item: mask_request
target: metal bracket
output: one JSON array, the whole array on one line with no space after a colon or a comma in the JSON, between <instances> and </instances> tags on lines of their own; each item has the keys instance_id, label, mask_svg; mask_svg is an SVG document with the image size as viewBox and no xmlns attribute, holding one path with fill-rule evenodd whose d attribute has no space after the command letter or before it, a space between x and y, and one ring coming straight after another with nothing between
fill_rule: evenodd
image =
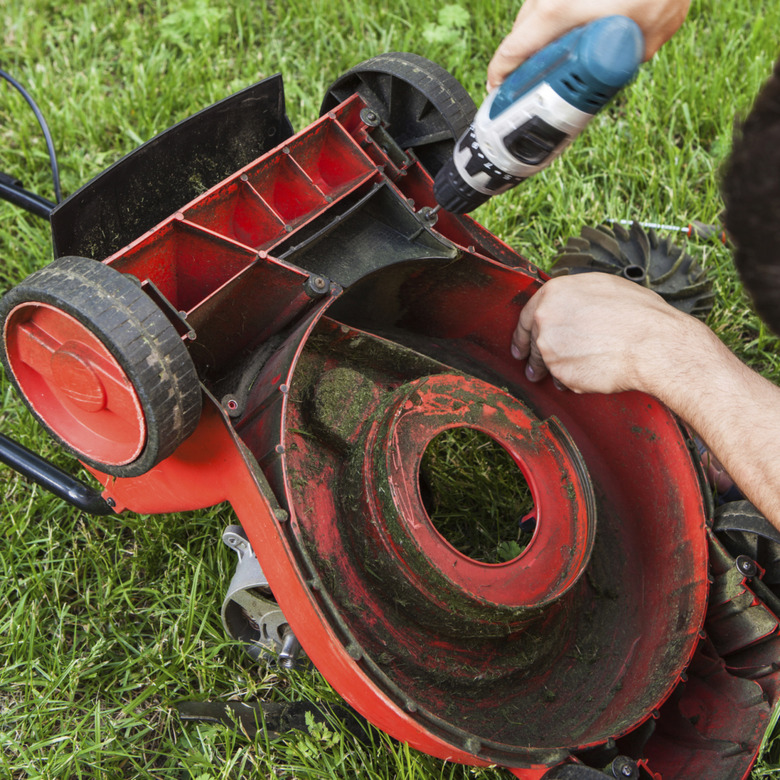
<instances>
[{"instance_id":1,"label":"metal bracket","mask_svg":"<svg viewBox=\"0 0 780 780\"><path fill-rule=\"evenodd\" d=\"M227 526L222 536L222 542L237 554L238 562L222 606L221 614L224 627L230 636L245 643L248 654L255 660L276 655L279 665L285 668L293 668L301 651L301 646L290 628L286 618L273 597L266 577L242 527L238 525Z\"/></svg>"}]
</instances>

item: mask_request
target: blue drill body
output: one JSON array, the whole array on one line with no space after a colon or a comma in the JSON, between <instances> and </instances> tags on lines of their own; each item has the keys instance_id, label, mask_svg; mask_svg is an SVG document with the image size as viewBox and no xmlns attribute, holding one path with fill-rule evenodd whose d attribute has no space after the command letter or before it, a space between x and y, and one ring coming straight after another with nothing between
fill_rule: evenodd
<instances>
[{"instance_id":1,"label":"blue drill body","mask_svg":"<svg viewBox=\"0 0 780 780\"><path fill-rule=\"evenodd\" d=\"M468 213L494 195L507 190L549 165L582 130L598 111L624 86L634 78L644 55L644 37L635 22L624 16L611 16L597 20L570 32L531 57L509 76L503 84L491 93L479 109L471 126L456 143L453 158L436 175L434 190L436 200L445 210L455 213Z\"/></svg>"}]
</instances>

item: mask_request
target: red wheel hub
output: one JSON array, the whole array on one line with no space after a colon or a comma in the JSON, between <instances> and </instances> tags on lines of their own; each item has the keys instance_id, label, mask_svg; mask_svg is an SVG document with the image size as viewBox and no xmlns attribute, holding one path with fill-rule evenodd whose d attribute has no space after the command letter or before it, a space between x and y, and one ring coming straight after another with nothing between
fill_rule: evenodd
<instances>
[{"instance_id":1,"label":"red wheel hub","mask_svg":"<svg viewBox=\"0 0 780 780\"><path fill-rule=\"evenodd\" d=\"M136 459L143 449L146 439L146 425L141 402L123 368L94 333L68 313L42 302L32 302L17 306L6 320L4 336L9 363L20 388L38 415L55 434L73 449L91 459L114 465L123 465Z\"/></svg>"}]
</instances>

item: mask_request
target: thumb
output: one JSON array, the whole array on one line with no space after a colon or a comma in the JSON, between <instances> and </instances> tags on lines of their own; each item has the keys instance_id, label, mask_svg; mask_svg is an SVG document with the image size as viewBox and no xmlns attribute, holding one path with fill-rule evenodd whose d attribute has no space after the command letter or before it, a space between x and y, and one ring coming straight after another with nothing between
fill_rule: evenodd
<instances>
[{"instance_id":1,"label":"thumb","mask_svg":"<svg viewBox=\"0 0 780 780\"><path fill-rule=\"evenodd\" d=\"M496 88L516 69L526 60L549 43L570 30L573 25L563 17L546 16L542 19L536 19L532 3L523 6L517 16L512 30L500 43L488 66L487 84L489 89Z\"/></svg>"}]
</instances>

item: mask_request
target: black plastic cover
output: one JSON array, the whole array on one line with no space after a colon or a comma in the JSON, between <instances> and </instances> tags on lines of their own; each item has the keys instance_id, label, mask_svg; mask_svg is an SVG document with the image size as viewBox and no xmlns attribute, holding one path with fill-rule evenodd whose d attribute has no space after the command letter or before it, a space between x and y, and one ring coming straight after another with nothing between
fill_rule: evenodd
<instances>
[{"instance_id":1,"label":"black plastic cover","mask_svg":"<svg viewBox=\"0 0 780 780\"><path fill-rule=\"evenodd\" d=\"M558 146L566 140L568 136L564 131L552 126L540 117L535 116L507 136L505 143L508 151L521 162L528 165L540 165L552 155Z\"/></svg>"},{"instance_id":2,"label":"black plastic cover","mask_svg":"<svg viewBox=\"0 0 780 780\"><path fill-rule=\"evenodd\" d=\"M55 257L73 255L102 260L125 246L203 192L281 143L294 132L286 114L282 77L278 74L253 85L205 109L164 131L124 157L61 203L50 215Z\"/></svg>"},{"instance_id":3,"label":"black plastic cover","mask_svg":"<svg viewBox=\"0 0 780 780\"><path fill-rule=\"evenodd\" d=\"M450 160L439 171L434 182L434 195L437 202L444 210L454 214L467 214L490 199L491 195L479 192L470 186L460 174L454 162Z\"/></svg>"}]
</instances>

